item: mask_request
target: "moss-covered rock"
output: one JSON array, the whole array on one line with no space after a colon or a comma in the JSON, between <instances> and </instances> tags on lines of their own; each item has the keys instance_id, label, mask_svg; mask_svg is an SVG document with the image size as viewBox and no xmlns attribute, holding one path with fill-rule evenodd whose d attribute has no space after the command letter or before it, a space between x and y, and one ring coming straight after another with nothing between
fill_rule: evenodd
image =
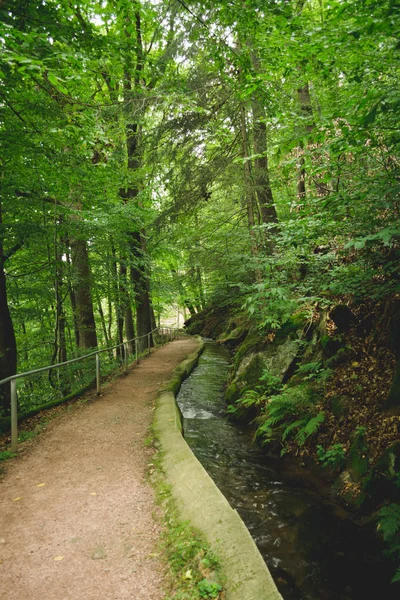
<instances>
[{"instance_id":1,"label":"moss-covered rock","mask_svg":"<svg viewBox=\"0 0 400 600\"><path fill-rule=\"evenodd\" d=\"M244 341L248 333L247 326L241 325L228 332L224 332L218 337L217 341L225 345L231 350L235 348Z\"/></svg>"},{"instance_id":2,"label":"moss-covered rock","mask_svg":"<svg viewBox=\"0 0 400 600\"><path fill-rule=\"evenodd\" d=\"M185 326L186 332L190 335L201 335L204 327L205 322L203 318L201 318L200 314L196 314L191 317L185 322Z\"/></svg>"},{"instance_id":3,"label":"moss-covered rock","mask_svg":"<svg viewBox=\"0 0 400 600\"><path fill-rule=\"evenodd\" d=\"M249 331L246 337L239 347L235 355L234 360L234 370L237 371L243 359L248 355L255 352L263 349L267 343L265 338L260 337L259 333L255 331Z\"/></svg>"},{"instance_id":4,"label":"moss-covered rock","mask_svg":"<svg viewBox=\"0 0 400 600\"><path fill-rule=\"evenodd\" d=\"M225 401L228 406L232 404L240 397L241 391L241 390L236 380L229 385L228 386L225 392Z\"/></svg>"},{"instance_id":5,"label":"moss-covered rock","mask_svg":"<svg viewBox=\"0 0 400 600\"><path fill-rule=\"evenodd\" d=\"M300 312L292 315L281 327L276 333L275 340L279 342L280 341L285 340L289 337L300 337L301 334L308 320L308 314L304 312Z\"/></svg>"}]
</instances>

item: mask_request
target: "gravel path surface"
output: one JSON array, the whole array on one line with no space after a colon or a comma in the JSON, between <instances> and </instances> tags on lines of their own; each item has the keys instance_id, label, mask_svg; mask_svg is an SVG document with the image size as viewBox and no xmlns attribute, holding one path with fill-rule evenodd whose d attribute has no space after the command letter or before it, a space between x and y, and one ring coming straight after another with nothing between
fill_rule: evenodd
<instances>
[{"instance_id":1,"label":"gravel path surface","mask_svg":"<svg viewBox=\"0 0 400 600\"><path fill-rule=\"evenodd\" d=\"M157 390L168 379L173 368L198 346L196 342L187 338L178 340L156 350L128 374L104 388L101 397L86 404L76 405L55 419L20 458L8 463L7 472L0 486L0 599L12 600L158 600L163 598L163 563L156 546L160 528L152 487L145 479L146 468L151 461L152 451L145 444Z\"/></svg>"}]
</instances>

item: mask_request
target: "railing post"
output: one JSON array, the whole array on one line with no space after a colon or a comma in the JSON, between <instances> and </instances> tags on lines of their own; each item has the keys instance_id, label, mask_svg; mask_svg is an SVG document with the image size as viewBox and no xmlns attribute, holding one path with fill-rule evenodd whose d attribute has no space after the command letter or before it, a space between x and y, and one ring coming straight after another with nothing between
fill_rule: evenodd
<instances>
[{"instance_id":1,"label":"railing post","mask_svg":"<svg viewBox=\"0 0 400 600\"><path fill-rule=\"evenodd\" d=\"M137 365L139 361L138 356L138 340L139 339L135 338L135 357L136 363Z\"/></svg>"},{"instance_id":2,"label":"railing post","mask_svg":"<svg viewBox=\"0 0 400 600\"><path fill-rule=\"evenodd\" d=\"M96 359L96 391L97 395L100 395L100 358L99 353L96 353L95 357Z\"/></svg>"},{"instance_id":3,"label":"railing post","mask_svg":"<svg viewBox=\"0 0 400 600\"><path fill-rule=\"evenodd\" d=\"M125 365L127 368L128 364L128 360L129 362L128 355L128 344L126 341L124 344L124 349Z\"/></svg>"},{"instance_id":4,"label":"railing post","mask_svg":"<svg viewBox=\"0 0 400 600\"><path fill-rule=\"evenodd\" d=\"M17 451L18 431L17 395L17 383L16 379L12 379L10 383L11 391L11 452L15 453Z\"/></svg>"},{"instance_id":5,"label":"railing post","mask_svg":"<svg viewBox=\"0 0 400 600\"><path fill-rule=\"evenodd\" d=\"M150 333L147 334L148 340L148 355L150 355Z\"/></svg>"}]
</instances>

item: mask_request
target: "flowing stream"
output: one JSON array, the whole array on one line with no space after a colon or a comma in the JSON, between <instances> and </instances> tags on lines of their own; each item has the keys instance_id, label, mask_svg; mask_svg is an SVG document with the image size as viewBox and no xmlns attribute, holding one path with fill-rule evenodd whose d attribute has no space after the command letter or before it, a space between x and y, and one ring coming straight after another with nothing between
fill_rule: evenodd
<instances>
[{"instance_id":1,"label":"flowing stream","mask_svg":"<svg viewBox=\"0 0 400 600\"><path fill-rule=\"evenodd\" d=\"M183 384L177 399L184 418L184 433L186 441L232 506L241 515L267 564L285 600L398 600L398 586L389 583L395 567L383 559L374 536L351 521L343 508L322 496L311 475L292 462L268 457L251 442L251 434L244 428L230 422L224 415L223 389L230 369L230 356L226 349L212 342L207 342L198 366Z\"/></svg>"}]
</instances>

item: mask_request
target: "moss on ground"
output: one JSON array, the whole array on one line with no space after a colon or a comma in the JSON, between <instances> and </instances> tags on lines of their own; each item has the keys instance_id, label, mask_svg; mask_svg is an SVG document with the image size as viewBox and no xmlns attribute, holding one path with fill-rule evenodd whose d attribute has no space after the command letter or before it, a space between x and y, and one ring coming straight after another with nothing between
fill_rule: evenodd
<instances>
[{"instance_id":1,"label":"moss on ground","mask_svg":"<svg viewBox=\"0 0 400 600\"><path fill-rule=\"evenodd\" d=\"M155 489L157 502L162 511L163 528L159 544L159 550L167 566L167 581L166 600L196 600L207 599L222 600L224 584L220 563L202 534L187 522L181 519L175 502L171 494L170 486L166 484L165 477L162 466L162 452L157 449L158 444L154 429L151 427L151 432L146 441L146 446L153 445L155 452L152 463L149 467L149 478Z\"/></svg>"}]
</instances>

